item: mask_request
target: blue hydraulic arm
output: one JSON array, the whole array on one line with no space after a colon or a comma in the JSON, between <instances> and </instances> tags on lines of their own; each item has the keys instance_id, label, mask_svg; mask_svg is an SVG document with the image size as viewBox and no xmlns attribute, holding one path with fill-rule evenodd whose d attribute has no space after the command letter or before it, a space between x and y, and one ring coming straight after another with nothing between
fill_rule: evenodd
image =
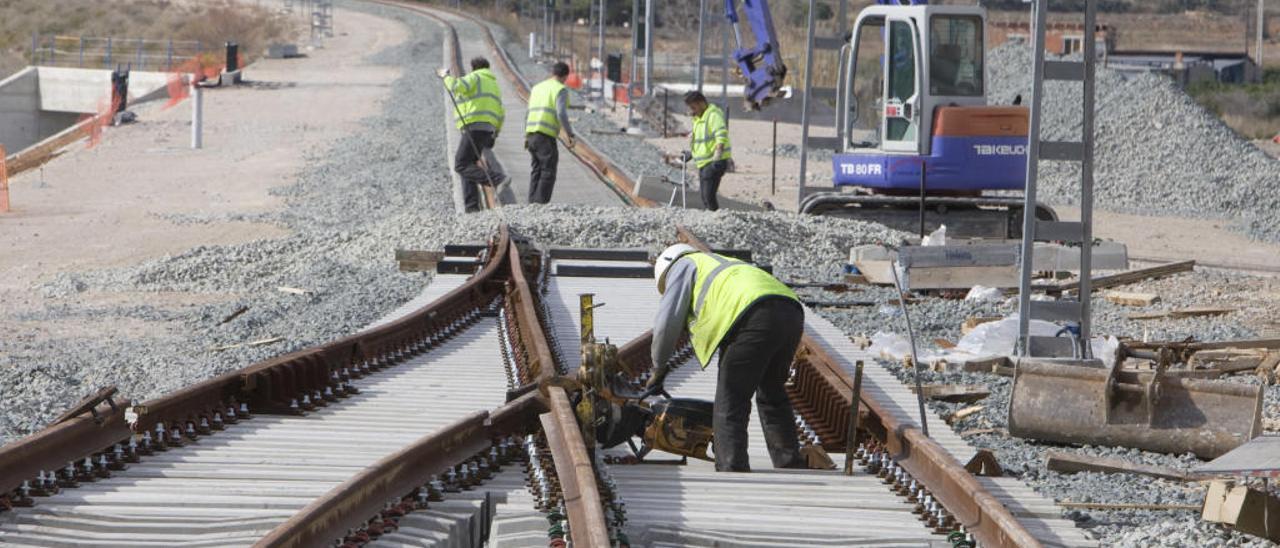
<instances>
[{"instance_id":1,"label":"blue hydraulic arm","mask_svg":"<svg viewBox=\"0 0 1280 548\"><path fill-rule=\"evenodd\" d=\"M736 0L725 0L725 15L733 27L737 48L733 51L733 56L743 76L747 80L745 94L746 103L750 109L757 110L771 98L781 92L788 69L782 61L776 33L767 0L742 0L742 8L746 15L756 41L754 47L744 47Z\"/></svg>"}]
</instances>

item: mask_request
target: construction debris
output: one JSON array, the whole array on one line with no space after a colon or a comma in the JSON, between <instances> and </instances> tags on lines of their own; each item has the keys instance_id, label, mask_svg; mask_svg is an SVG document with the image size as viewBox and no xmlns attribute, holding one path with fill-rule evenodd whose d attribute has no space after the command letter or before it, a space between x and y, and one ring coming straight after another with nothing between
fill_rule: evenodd
<instances>
[{"instance_id":1,"label":"construction debris","mask_svg":"<svg viewBox=\"0 0 1280 548\"><path fill-rule=\"evenodd\" d=\"M921 388L925 398L952 403L971 403L985 398L990 395L990 390L984 387L976 385L959 385L950 384L946 385L926 385Z\"/></svg>"},{"instance_id":2,"label":"construction debris","mask_svg":"<svg viewBox=\"0 0 1280 548\"><path fill-rule=\"evenodd\" d=\"M1194 505L1168 504L1115 503L1089 503L1079 502L1063 501L1057 503L1059 506L1070 509L1105 510L1200 510L1202 506Z\"/></svg>"},{"instance_id":3,"label":"construction debris","mask_svg":"<svg viewBox=\"0 0 1280 548\"><path fill-rule=\"evenodd\" d=\"M964 321L961 327L961 335L967 335L976 327L983 324L1001 320L1003 318L999 316L980 316L976 317L970 317Z\"/></svg>"},{"instance_id":4,"label":"construction debris","mask_svg":"<svg viewBox=\"0 0 1280 548\"><path fill-rule=\"evenodd\" d=\"M1205 497L1201 517L1203 521L1222 524L1238 531L1280 542L1280 500L1259 490L1227 481L1214 481L1210 485Z\"/></svg>"},{"instance_id":5,"label":"construction debris","mask_svg":"<svg viewBox=\"0 0 1280 548\"><path fill-rule=\"evenodd\" d=\"M1188 480L1186 472L1171 468L1134 463L1124 459L1096 456L1077 455L1058 451L1048 451L1045 456L1045 463L1047 468L1052 471L1071 474L1081 472L1122 473L1136 474L1177 481L1184 481Z\"/></svg>"},{"instance_id":6,"label":"construction debris","mask_svg":"<svg viewBox=\"0 0 1280 548\"><path fill-rule=\"evenodd\" d=\"M1120 286L1138 282L1149 279L1157 279L1184 272L1194 271L1195 260L1190 260L1134 270L1120 273L1092 278L1091 289L1095 291L1101 289ZM1057 286L1057 291L1075 291L1079 289L1079 280Z\"/></svg>"},{"instance_id":7,"label":"construction debris","mask_svg":"<svg viewBox=\"0 0 1280 548\"><path fill-rule=\"evenodd\" d=\"M1165 319L1182 319L1192 317L1222 315L1238 311L1238 308L1224 307L1196 307L1177 309L1160 312L1132 314L1127 315L1127 319L1136 320Z\"/></svg>"},{"instance_id":8,"label":"construction debris","mask_svg":"<svg viewBox=\"0 0 1280 548\"><path fill-rule=\"evenodd\" d=\"M244 347L253 347L276 343L284 340L284 337L272 337L263 339L242 343L238 343L213 347L208 350L217 352Z\"/></svg>"},{"instance_id":9,"label":"construction debris","mask_svg":"<svg viewBox=\"0 0 1280 548\"><path fill-rule=\"evenodd\" d=\"M434 270L439 262L445 257L445 253L440 251L430 251L395 249L395 258L399 266L399 271L404 272L430 272Z\"/></svg>"},{"instance_id":10,"label":"construction debris","mask_svg":"<svg viewBox=\"0 0 1280 548\"><path fill-rule=\"evenodd\" d=\"M979 412L986 408L982 405L973 406L964 408L957 411L949 417L949 423L953 424L969 416Z\"/></svg>"},{"instance_id":11,"label":"construction debris","mask_svg":"<svg viewBox=\"0 0 1280 548\"><path fill-rule=\"evenodd\" d=\"M1109 302L1116 304L1127 306L1149 306L1160 301L1159 295L1151 293L1137 293L1110 291L1105 293L1104 298Z\"/></svg>"},{"instance_id":12,"label":"construction debris","mask_svg":"<svg viewBox=\"0 0 1280 548\"><path fill-rule=\"evenodd\" d=\"M300 295L304 295L310 292L304 289L283 286L279 286L281 287L277 287L277 291L293 294Z\"/></svg>"}]
</instances>

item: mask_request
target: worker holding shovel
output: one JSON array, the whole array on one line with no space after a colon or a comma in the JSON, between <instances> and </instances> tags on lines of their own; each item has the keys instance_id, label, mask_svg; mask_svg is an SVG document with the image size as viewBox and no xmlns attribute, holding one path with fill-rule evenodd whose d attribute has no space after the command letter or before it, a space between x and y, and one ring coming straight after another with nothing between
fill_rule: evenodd
<instances>
[{"instance_id":1,"label":"worker holding shovel","mask_svg":"<svg viewBox=\"0 0 1280 548\"><path fill-rule=\"evenodd\" d=\"M486 156L492 158L492 148L503 123L505 114L501 99L501 90L486 58L476 57L470 61L472 71L465 76L457 77L450 75L448 69L442 68L438 72L452 101L456 117L456 124L462 135L455 157L454 169L462 178L465 211L469 212L478 211L482 205L478 185L484 184L496 188L509 180L506 175L485 161Z\"/></svg>"}]
</instances>

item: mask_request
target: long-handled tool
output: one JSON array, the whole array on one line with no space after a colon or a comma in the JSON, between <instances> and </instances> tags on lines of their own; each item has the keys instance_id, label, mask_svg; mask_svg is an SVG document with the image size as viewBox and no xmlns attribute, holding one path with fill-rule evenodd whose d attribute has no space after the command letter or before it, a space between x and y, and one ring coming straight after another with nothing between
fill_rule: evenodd
<instances>
[{"instance_id":1,"label":"long-handled tool","mask_svg":"<svg viewBox=\"0 0 1280 548\"><path fill-rule=\"evenodd\" d=\"M477 159L477 164L481 167L484 172L488 186L497 189L483 156L482 152L476 144L468 136L464 126L458 129L463 137L470 145ZM444 86L454 108L457 119L461 122L464 118L455 96L449 86ZM442 81L447 73L440 74Z\"/></svg>"},{"instance_id":2,"label":"long-handled tool","mask_svg":"<svg viewBox=\"0 0 1280 548\"><path fill-rule=\"evenodd\" d=\"M669 199L668 208L673 206L677 191L681 194L682 208L687 208L687 165L692 155L687 151L683 151L681 157L681 174L680 183L678 188L673 188L672 193Z\"/></svg>"}]
</instances>

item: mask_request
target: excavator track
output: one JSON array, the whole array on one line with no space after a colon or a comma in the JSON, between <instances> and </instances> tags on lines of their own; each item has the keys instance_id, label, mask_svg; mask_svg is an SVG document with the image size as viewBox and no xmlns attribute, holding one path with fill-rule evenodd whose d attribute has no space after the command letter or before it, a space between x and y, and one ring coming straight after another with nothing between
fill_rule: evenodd
<instances>
[{"instance_id":1,"label":"excavator track","mask_svg":"<svg viewBox=\"0 0 1280 548\"><path fill-rule=\"evenodd\" d=\"M949 236L967 238L1000 239L1021 239L1025 201L1019 197L943 197L931 196L924 199L924 222L926 232L945 224ZM819 192L808 196L801 204L801 212L807 214L847 218L879 223L900 230L915 233L920 231L921 201L919 197L882 195L861 193ZM1039 220L1054 221L1058 219L1057 213L1047 205L1037 204L1036 215Z\"/></svg>"}]
</instances>

